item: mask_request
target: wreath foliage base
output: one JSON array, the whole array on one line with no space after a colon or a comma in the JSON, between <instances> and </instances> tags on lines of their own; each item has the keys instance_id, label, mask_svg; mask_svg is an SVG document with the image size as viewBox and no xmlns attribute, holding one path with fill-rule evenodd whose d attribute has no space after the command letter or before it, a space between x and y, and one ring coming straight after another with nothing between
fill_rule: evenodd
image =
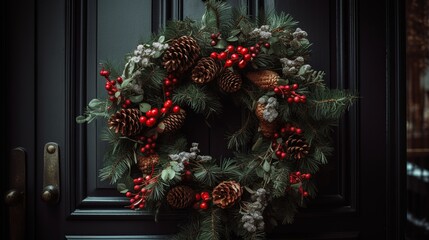
<instances>
[{"instance_id":1,"label":"wreath foliage base","mask_svg":"<svg viewBox=\"0 0 429 240\"><path fill-rule=\"evenodd\" d=\"M354 95L344 90L331 90L324 85L324 72L314 70L308 63L311 45L306 32L297 27L297 23L288 14L269 12L255 20L247 15L246 9L232 9L227 3L210 0L206 2L206 11L201 21L185 20L172 22L149 41L138 45L135 51L128 55L122 74L105 64L99 74L106 80L105 86L108 96L107 100L93 99L88 105L85 114L77 117L77 123L90 122L98 117L107 119L107 128L102 138L109 142L104 168L100 169L100 178L116 185L119 191L129 199L131 209L153 209L157 214L165 208L192 210L192 216L181 232L176 235L176 239L227 239L232 236L248 239L264 239L266 231L281 223L291 223L299 207L304 205L307 199L315 196L315 186L311 180L332 151L330 133L332 127L355 99ZM227 104L233 104L244 113L245 121L237 131L227 136L228 148L234 151L234 157L217 159L200 152L197 143L188 144L189 139L180 131L191 113L204 116L208 123L215 121L222 112L222 98L228 95L232 100Z\"/></svg>"}]
</instances>

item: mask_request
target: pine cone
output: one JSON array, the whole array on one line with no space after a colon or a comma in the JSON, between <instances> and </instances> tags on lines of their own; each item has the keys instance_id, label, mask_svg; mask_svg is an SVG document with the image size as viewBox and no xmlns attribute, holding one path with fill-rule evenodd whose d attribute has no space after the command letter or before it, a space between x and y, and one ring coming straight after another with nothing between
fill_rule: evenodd
<instances>
[{"instance_id":1,"label":"pine cone","mask_svg":"<svg viewBox=\"0 0 429 240\"><path fill-rule=\"evenodd\" d=\"M207 57L200 59L195 67L192 71L192 77L191 77L194 82L198 84L204 84L209 82L216 78L222 68L217 61L210 57Z\"/></svg>"},{"instance_id":2,"label":"pine cone","mask_svg":"<svg viewBox=\"0 0 429 240\"><path fill-rule=\"evenodd\" d=\"M158 128L157 129L159 133L170 133L179 130L183 125L185 121L186 117L186 113L182 108L179 113L173 113L169 115L158 124Z\"/></svg>"},{"instance_id":3,"label":"pine cone","mask_svg":"<svg viewBox=\"0 0 429 240\"><path fill-rule=\"evenodd\" d=\"M167 194L167 202L172 208L179 209L183 209L189 207L193 202L195 197L195 193L193 189L187 186L183 185L179 185L169 190Z\"/></svg>"},{"instance_id":4,"label":"pine cone","mask_svg":"<svg viewBox=\"0 0 429 240\"><path fill-rule=\"evenodd\" d=\"M287 154L298 160L303 158L308 154L310 146L309 145L303 137L298 135L291 135L286 141L285 143Z\"/></svg>"},{"instance_id":5,"label":"pine cone","mask_svg":"<svg viewBox=\"0 0 429 240\"><path fill-rule=\"evenodd\" d=\"M180 75L186 72L195 62L198 58L201 50L200 47L195 39L189 36L183 36L174 40L173 40L169 47L165 52L163 59L163 64L166 69L168 73L175 73Z\"/></svg>"},{"instance_id":6,"label":"pine cone","mask_svg":"<svg viewBox=\"0 0 429 240\"><path fill-rule=\"evenodd\" d=\"M110 129L114 129L115 133L121 132L120 133L124 136L132 136L137 134L142 130L143 126L140 124L139 119L141 115L141 113L139 109L132 108L130 109L122 109L119 111L113 114L112 115L108 121L108 125Z\"/></svg>"},{"instance_id":7,"label":"pine cone","mask_svg":"<svg viewBox=\"0 0 429 240\"><path fill-rule=\"evenodd\" d=\"M153 154L147 156L139 155L137 159L138 160L137 164L142 173L149 174L152 172L152 168L158 164L159 160L159 155L157 154Z\"/></svg>"},{"instance_id":8,"label":"pine cone","mask_svg":"<svg viewBox=\"0 0 429 240\"><path fill-rule=\"evenodd\" d=\"M241 188L240 184L234 181L223 181L213 189L212 193L213 199L213 203L223 209L227 208L235 204L240 198L243 192L242 188Z\"/></svg>"},{"instance_id":9,"label":"pine cone","mask_svg":"<svg viewBox=\"0 0 429 240\"><path fill-rule=\"evenodd\" d=\"M218 84L220 88L224 91L228 93L232 93L237 91L241 88L242 82L241 76L240 75L235 73L228 69L226 69L220 76L218 80Z\"/></svg>"},{"instance_id":10,"label":"pine cone","mask_svg":"<svg viewBox=\"0 0 429 240\"><path fill-rule=\"evenodd\" d=\"M280 77L276 72L269 70L261 70L263 71L247 72L246 76L253 84L257 85L260 89L265 90L273 90L277 85Z\"/></svg>"},{"instance_id":11,"label":"pine cone","mask_svg":"<svg viewBox=\"0 0 429 240\"><path fill-rule=\"evenodd\" d=\"M259 103L258 102L255 110L255 114L259 121L259 131L264 137L269 138L273 137L273 136L276 131L278 127L278 121L276 120L272 122L269 122L263 118L263 113L265 106L264 104Z\"/></svg>"}]
</instances>

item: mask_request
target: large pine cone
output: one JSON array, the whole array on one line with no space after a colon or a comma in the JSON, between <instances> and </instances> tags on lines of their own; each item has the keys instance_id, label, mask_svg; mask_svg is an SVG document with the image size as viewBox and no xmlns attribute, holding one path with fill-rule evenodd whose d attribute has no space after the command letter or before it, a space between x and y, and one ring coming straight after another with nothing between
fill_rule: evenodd
<instances>
[{"instance_id":1,"label":"large pine cone","mask_svg":"<svg viewBox=\"0 0 429 240\"><path fill-rule=\"evenodd\" d=\"M130 109L122 109L119 111L113 114L112 115L108 121L108 125L110 129L114 129L115 133L120 133L124 136L132 136L138 134L142 130L143 126L140 124L139 119L141 115L140 109L136 109L132 108Z\"/></svg>"},{"instance_id":2,"label":"large pine cone","mask_svg":"<svg viewBox=\"0 0 429 240\"><path fill-rule=\"evenodd\" d=\"M167 202L172 208L179 209L183 209L189 207L194 201L195 197L195 193L193 189L187 186L181 185L179 185L169 190L167 194Z\"/></svg>"},{"instance_id":3,"label":"large pine cone","mask_svg":"<svg viewBox=\"0 0 429 240\"><path fill-rule=\"evenodd\" d=\"M218 80L218 84L220 88L224 91L228 93L232 93L238 91L241 87L242 83L242 79L240 75L235 73L228 69L226 69L220 76Z\"/></svg>"},{"instance_id":4,"label":"large pine cone","mask_svg":"<svg viewBox=\"0 0 429 240\"><path fill-rule=\"evenodd\" d=\"M227 208L235 204L240 198L243 192L242 188L241 188L240 184L234 181L223 181L213 189L212 193L213 199L213 203L223 209Z\"/></svg>"},{"instance_id":5,"label":"large pine cone","mask_svg":"<svg viewBox=\"0 0 429 240\"><path fill-rule=\"evenodd\" d=\"M280 77L276 72L269 70L261 70L263 71L247 72L246 76L250 81L261 89L264 90L273 90L277 85L280 78Z\"/></svg>"},{"instance_id":6,"label":"large pine cone","mask_svg":"<svg viewBox=\"0 0 429 240\"><path fill-rule=\"evenodd\" d=\"M263 113L265 106L264 104L259 103L258 102L255 110L255 114L259 121L259 131L264 137L268 138L272 138L278 127L278 125L279 125L277 120L272 121L274 122L269 122L263 118Z\"/></svg>"},{"instance_id":7,"label":"large pine cone","mask_svg":"<svg viewBox=\"0 0 429 240\"><path fill-rule=\"evenodd\" d=\"M186 113L182 108L179 113L173 113L169 115L158 124L158 128L157 128L159 133L170 133L179 130L183 125L185 121L186 117Z\"/></svg>"},{"instance_id":8,"label":"large pine cone","mask_svg":"<svg viewBox=\"0 0 429 240\"><path fill-rule=\"evenodd\" d=\"M137 159L138 160L137 164L142 173L146 174L150 174L152 172L152 168L156 166L158 164L159 160L159 155L157 154L153 154L147 156L139 155Z\"/></svg>"},{"instance_id":9,"label":"large pine cone","mask_svg":"<svg viewBox=\"0 0 429 240\"><path fill-rule=\"evenodd\" d=\"M310 146L309 145L306 141L304 137L297 135L291 135L286 141L285 143L286 149L288 155L293 157L293 158L298 160L303 158L308 154Z\"/></svg>"},{"instance_id":10,"label":"large pine cone","mask_svg":"<svg viewBox=\"0 0 429 240\"><path fill-rule=\"evenodd\" d=\"M192 77L191 77L194 82L198 84L204 84L209 82L216 78L222 68L219 63L210 57L207 57L200 59L195 67L192 71Z\"/></svg>"},{"instance_id":11,"label":"large pine cone","mask_svg":"<svg viewBox=\"0 0 429 240\"><path fill-rule=\"evenodd\" d=\"M200 47L195 39L189 36L183 36L172 41L165 53L163 57L163 64L166 69L168 73L175 73L178 75L185 73L195 62L199 57L200 51L201 51Z\"/></svg>"}]
</instances>

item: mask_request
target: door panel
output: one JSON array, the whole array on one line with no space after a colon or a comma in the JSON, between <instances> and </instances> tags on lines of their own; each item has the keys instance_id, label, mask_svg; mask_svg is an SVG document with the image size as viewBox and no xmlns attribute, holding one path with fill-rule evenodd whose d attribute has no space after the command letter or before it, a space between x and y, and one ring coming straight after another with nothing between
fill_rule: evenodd
<instances>
[{"instance_id":1,"label":"door panel","mask_svg":"<svg viewBox=\"0 0 429 240\"><path fill-rule=\"evenodd\" d=\"M158 223L154 222L152 213L146 211L140 212L126 209L127 199L120 194L109 184L98 180L98 171L102 166L105 144L99 140L105 122L99 121L86 125L76 125L75 120L89 100L96 97L105 98L104 82L98 75L100 62L108 60L114 65L121 66L124 55L134 49L139 41L148 37L169 19L200 18L204 8L203 2L195 0L59 0L43 0L36 3L36 58L36 81L28 80L18 70L19 84L34 84L35 92L26 89L29 98L35 100L35 126L28 125L20 131L28 131L31 138L36 140L35 147L36 153L32 155L30 142L30 158L35 155L35 161L29 161L34 170L28 177L37 180L29 186L30 196L35 199L35 205L30 205L30 211L35 211L36 221L30 225L30 234L38 239L162 239L178 230L176 224L186 218L186 212L173 213L163 210ZM400 105L390 105L385 101L396 88L385 88L393 80L386 74L386 21L396 20L385 15L395 9L384 1L354 0L314 0L308 1L286 0L236 0L230 2L234 5L247 4L250 14L257 14L261 7L272 8L289 13L300 22L299 27L308 32L310 41L314 43L311 63L314 68L326 71L327 84L331 87L348 88L359 92L361 98L343 118L333 135L336 150L328 163L315 178L320 191L318 197L310 203L308 209L301 209L294 224L276 228L270 235L272 239L283 239L287 236L302 239L367 239L371 237L386 239L392 226L387 216L399 217L400 207L386 198L402 191L392 187L389 182L392 178L385 169L392 169L399 164L398 158L387 158L395 155L389 137L396 138L397 125L385 125L401 123L392 121L392 116ZM43 147L46 142L58 142L60 151L61 198L59 205L48 205L40 200L43 175ZM201 141L201 149L209 154L221 157L229 153L223 148L215 147L223 144L225 126L220 123L209 128L201 120L187 125L190 138ZM223 117L233 115L233 126L240 126L241 115L231 107ZM21 125L24 111L19 111L8 120ZM19 92L19 85L13 84L10 88L12 97ZM18 137L10 143L19 144L23 137ZM25 105L18 100L18 106L24 110ZM204 132L204 136L195 132ZM24 137L25 132L18 133Z\"/></svg>"}]
</instances>

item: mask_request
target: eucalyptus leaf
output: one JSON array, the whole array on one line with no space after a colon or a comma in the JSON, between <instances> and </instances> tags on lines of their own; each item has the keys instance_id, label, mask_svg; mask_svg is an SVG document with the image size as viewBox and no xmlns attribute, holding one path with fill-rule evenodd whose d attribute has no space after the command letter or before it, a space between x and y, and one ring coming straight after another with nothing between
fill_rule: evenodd
<instances>
[{"instance_id":1,"label":"eucalyptus leaf","mask_svg":"<svg viewBox=\"0 0 429 240\"><path fill-rule=\"evenodd\" d=\"M134 103L138 103L142 101L143 99L143 95L138 95L134 96L130 96L129 99Z\"/></svg>"},{"instance_id":2,"label":"eucalyptus leaf","mask_svg":"<svg viewBox=\"0 0 429 240\"><path fill-rule=\"evenodd\" d=\"M252 151L256 151L261 145L263 141L263 138L261 137L260 136L252 147Z\"/></svg>"},{"instance_id":3,"label":"eucalyptus leaf","mask_svg":"<svg viewBox=\"0 0 429 240\"><path fill-rule=\"evenodd\" d=\"M174 161L172 161L171 160L170 165L175 172L180 172L182 168L180 167L178 162Z\"/></svg>"},{"instance_id":4,"label":"eucalyptus leaf","mask_svg":"<svg viewBox=\"0 0 429 240\"><path fill-rule=\"evenodd\" d=\"M262 167L265 172L269 172L271 168L270 163L268 161L264 161L264 163Z\"/></svg>"},{"instance_id":5,"label":"eucalyptus leaf","mask_svg":"<svg viewBox=\"0 0 429 240\"><path fill-rule=\"evenodd\" d=\"M127 184L122 183L118 183L117 186L117 190L122 193L126 193L128 190L127 186L125 185Z\"/></svg>"},{"instance_id":6,"label":"eucalyptus leaf","mask_svg":"<svg viewBox=\"0 0 429 240\"><path fill-rule=\"evenodd\" d=\"M76 122L80 124L83 123L85 123L88 119L88 118L82 115L76 117Z\"/></svg>"},{"instance_id":7,"label":"eucalyptus leaf","mask_svg":"<svg viewBox=\"0 0 429 240\"><path fill-rule=\"evenodd\" d=\"M165 40L165 36L160 36L158 40L159 43L163 43Z\"/></svg>"},{"instance_id":8,"label":"eucalyptus leaf","mask_svg":"<svg viewBox=\"0 0 429 240\"><path fill-rule=\"evenodd\" d=\"M214 47L214 48L221 49L225 49L227 44L227 43L224 39L220 39Z\"/></svg>"},{"instance_id":9,"label":"eucalyptus leaf","mask_svg":"<svg viewBox=\"0 0 429 240\"><path fill-rule=\"evenodd\" d=\"M151 105L147 103L140 103L139 106L141 112L145 113L151 109Z\"/></svg>"},{"instance_id":10,"label":"eucalyptus leaf","mask_svg":"<svg viewBox=\"0 0 429 240\"><path fill-rule=\"evenodd\" d=\"M125 88L128 84L129 86L129 83L134 79L130 78L128 78L124 80L123 81L121 85L121 88Z\"/></svg>"},{"instance_id":11,"label":"eucalyptus leaf","mask_svg":"<svg viewBox=\"0 0 429 240\"><path fill-rule=\"evenodd\" d=\"M161 178L163 181L167 181L167 180L169 176L168 177L169 174L167 170L168 169L163 169L165 170L162 170L161 174Z\"/></svg>"},{"instance_id":12,"label":"eucalyptus leaf","mask_svg":"<svg viewBox=\"0 0 429 240\"><path fill-rule=\"evenodd\" d=\"M120 91L117 91L114 96L117 98L120 98L118 97L122 94L121 93Z\"/></svg>"},{"instance_id":13,"label":"eucalyptus leaf","mask_svg":"<svg viewBox=\"0 0 429 240\"><path fill-rule=\"evenodd\" d=\"M89 107L91 108L95 108L105 103L98 99L92 99L88 104Z\"/></svg>"},{"instance_id":14,"label":"eucalyptus leaf","mask_svg":"<svg viewBox=\"0 0 429 240\"><path fill-rule=\"evenodd\" d=\"M230 31L230 35L233 36L234 36L238 35L241 31L241 29L234 29Z\"/></svg>"},{"instance_id":15,"label":"eucalyptus leaf","mask_svg":"<svg viewBox=\"0 0 429 240\"><path fill-rule=\"evenodd\" d=\"M238 41L238 37L234 36L231 36L227 38L226 41L231 42L233 42Z\"/></svg>"}]
</instances>

